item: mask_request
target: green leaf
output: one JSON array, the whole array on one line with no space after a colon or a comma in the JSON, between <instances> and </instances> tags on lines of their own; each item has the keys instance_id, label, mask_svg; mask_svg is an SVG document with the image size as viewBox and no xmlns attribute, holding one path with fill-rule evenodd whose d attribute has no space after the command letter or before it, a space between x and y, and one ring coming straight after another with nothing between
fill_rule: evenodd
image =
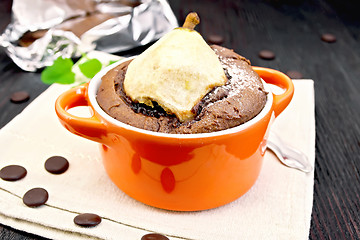
<instances>
[{"instance_id":1,"label":"green leaf","mask_svg":"<svg viewBox=\"0 0 360 240\"><path fill-rule=\"evenodd\" d=\"M108 65L106 66L108 66L119 61L120 60L110 60Z\"/></svg>"},{"instance_id":2,"label":"green leaf","mask_svg":"<svg viewBox=\"0 0 360 240\"><path fill-rule=\"evenodd\" d=\"M72 67L74 64L72 60L68 58L66 58L58 57L51 66L47 67L42 71L41 76L41 80L46 84L58 83L63 84L70 84L74 82L75 80L75 74L71 71Z\"/></svg>"},{"instance_id":3,"label":"green leaf","mask_svg":"<svg viewBox=\"0 0 360 240\"><path fill-rule=\"evenodd\" d=\"M102 66L101 62L97 59L89 59L83 63L79 64L79 68L82 73L88 78L92 78L101 70Z\"/></svg>"}]
</instances>

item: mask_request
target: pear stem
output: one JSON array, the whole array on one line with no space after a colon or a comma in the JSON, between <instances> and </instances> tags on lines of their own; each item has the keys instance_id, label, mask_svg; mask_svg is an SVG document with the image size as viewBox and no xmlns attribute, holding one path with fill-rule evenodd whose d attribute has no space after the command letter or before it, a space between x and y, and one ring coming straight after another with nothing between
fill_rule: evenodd
<instances>
[{"instance_id":1,"label":"pear stem","mask_svg":"<svg viewBox=\"0 0 360 240\"><path fill-rule=\"evenodd\" d=\"M194 30L195 26L199 24L200 23L200 19L197 14L196 12L192 12L188 14L183 25L183 28L187 28L191 30Z\"/></svg>"}]
</instances>

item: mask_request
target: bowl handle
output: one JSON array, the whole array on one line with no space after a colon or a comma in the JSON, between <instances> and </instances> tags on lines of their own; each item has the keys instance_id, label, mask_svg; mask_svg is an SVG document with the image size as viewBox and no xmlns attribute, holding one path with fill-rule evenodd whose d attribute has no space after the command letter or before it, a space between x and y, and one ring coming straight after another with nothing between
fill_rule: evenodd
<instances>
[{"instance_id":1,"label":"bowl handle","mask_svg":"<svg viewBox=\"0 0 360 240\"><path fill-rule=\"evenodd\" d=\"M88 118L83 117L79 117L69 113L67 110L78 106L89 106L91 107L88 103L87 93L88 83L75 87L61 94L57 99L55 103L55 110L60 121L63 126L69 131L75 134L94 141L102 143L106 134L106 126L94 113L92 109L92 116Z\"/></svg>"},{"instance_id":2,"label":"bowl handle","mask_svg":"<svg viewBox=\"0 0 360 240\"><path fill-rule=\"evenodd\" d=\"M294 86L291 79L288 76L281 72L276 70L267 68L259 67L253 67L253 70L257 72L262 79L267 83L275 85L285 90L284 93L277 95L278 94L273 94L273 106L274 112L276 117L287 107L291 100L293 96L294 92Z\"/></svg>"}]
</instances>

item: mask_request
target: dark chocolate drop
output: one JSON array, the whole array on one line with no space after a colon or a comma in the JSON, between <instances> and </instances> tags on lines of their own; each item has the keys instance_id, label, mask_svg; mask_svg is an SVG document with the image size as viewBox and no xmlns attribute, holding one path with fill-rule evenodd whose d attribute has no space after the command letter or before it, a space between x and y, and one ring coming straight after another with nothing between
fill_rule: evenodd
<instances>
[{"instance_id":1,"label":"dark chocolate drop","mask_svg":"<svg viewBox=\"0 0 360 240\"><path fill-rule=\"evenodd\" d=\"M322 33L321 40L328 43L332 43L336 42L336 38L335 35L327 33L323 34Z\"/></svg>"},{"instance_id":2,"label":"dark chocolate drop","mask_svg":"<svg viewBox=\"0 0 360 240\"><path fill-rule=\"evenodd\" d=\"M214 34L212 34L208 36L207 39L208 44L213 44L220 45L224 43L224 37L220 35Z\"/></svg>"},{"instance_id":3,"label":"dark chocolate drop","mask_svg":"<svg viewBox=\"0 0 360 240\"><path fill-rule=\"evenodd\" d=\"M45 169L49 172L55 174L59 174L63 173L68 169L69 165L69 163L66 158L59 156L54 156L49 158L48 158L45 163Z\"/></svg>"},{"instance_id":4,"label":"dark chocolate drop","mask_svg":"<svg viewBox=\"0 0 360 240\"><path fill-rule=\"evenodd\" d=\"M0 178L7 181L16 181L21 179L25 177L27 173L26 169L24 167L17 165L8 165L10 166L3 167L0 171Z\"/></svg>"},{"instance_id":5,"label":"dark chocolate drop","mask_svg":"<svg viewBox=\"0 0 360 240\"><path fill-rule=\"evenodd\" d=\"M168 240L170 239L165 236L157 233L149 233L151 234L147 234L143 236L142 236L141 240Z\"/></svg>"},{"instance_id":6,"label":"dark chocolate drop","mask_svg":"<svg viewBox=\"0 0 360 240\"><path fill-rule=\"evenodd\" d=\"M286 75L292 79L302 79L303 77L303 76L300 72L293 70L286 72Z\"/></svg>"},{"instance_id":7,"label":"dark chocolate drop","mask_svg":"<svg viewBox=\"0 0 360 240\"><path fill-rule=\"evenodd\" d=\"M74 219L74 223L80 226L87 227L93 227L101 223L101 219L98 215L90 213L85 213L77 215Z\"/></svg>"},{"instance_id":8,"label":"dark chocolate drop","mask_svg":"<svg viewBox=\"0 0 360 240\"><path fill-rule=\"evenodd\" d=\"M30 98L30 96L28 92L24 91L17 91L12 94L10 98L11 102L16 103L22 103L28 101Z\"/></svg>"},{"instance_id":9,"label":"dark chocolate drop","mask_svg":"<svg viewBox=\"0 0 360 240\"><path fill-rule=\"evenodd\" d=\"M259 57L265 60L271 60L275 59L275 53L269 50L263 50L259 52Z\"/></svg>"},{"instance_id":10,"label":"dark chocolate drop","mask_svg":"<svg viewBox=\"0 0 360 240\"><path fill-rule=\"evenodd\" d=\"M24 204L30 207L38 207L46 203L48 199L48 193L45 189L41 188L34 188L28 191L27 191L23 197L23 200Z\"/></svg>"}]
</instances>

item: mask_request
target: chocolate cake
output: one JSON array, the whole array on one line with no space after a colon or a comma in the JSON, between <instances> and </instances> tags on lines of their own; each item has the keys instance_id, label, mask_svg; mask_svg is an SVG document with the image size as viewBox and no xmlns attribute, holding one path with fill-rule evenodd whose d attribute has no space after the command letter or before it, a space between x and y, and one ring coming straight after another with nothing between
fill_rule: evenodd
<instances>
[{"instance_id":1,"label":"chocolate cake","mask_svg":"<svg viewBox=\"0 0 360 240\"><path fill-rule=\"evenodd\" d=\"M154 102L152 107L139 103L132 102L123 90L123 83L128 66L131 60L125 62L114 68L104 75L97 94L97 100L102 109L108 114L114 118L126 124L143 129L158 132L180 134L205 133L223 130L237 126L255 117L263 108L267 99L267 93L264 89L261 79L255 71L251 68L250 61L231 50L217 45L212 45L211 47L218 57L228 79L225 85L216 87L205 96L192 110L195 114L195 118L186 122L182 122L174 115L169 114Z\"/></svg>"}]
</instances>

